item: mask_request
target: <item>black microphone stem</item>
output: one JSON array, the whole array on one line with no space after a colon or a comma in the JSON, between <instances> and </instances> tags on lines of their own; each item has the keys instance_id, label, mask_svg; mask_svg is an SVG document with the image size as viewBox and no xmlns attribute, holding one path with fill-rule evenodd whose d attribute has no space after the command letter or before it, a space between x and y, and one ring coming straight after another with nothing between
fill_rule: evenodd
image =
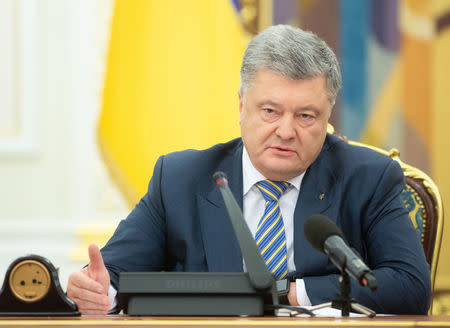
<instances>
[{"instance_id":1,"label":"black microphone stem","mask_svg":"<svg viewBox=\"0 0 450 328\"><path fill-rule=\"evenodd\" d=\"M225 173L221 172L216 172L213 176L214 181L222 194L228 213L238 241L244 261L245 261L249 276L250 281L254 288L260 290L266 290L275 286L275 281L273 275L269 272L265 263L250 231L246 223L241 210L229 188L227 179Z\"/></svg>"}]
</instances>

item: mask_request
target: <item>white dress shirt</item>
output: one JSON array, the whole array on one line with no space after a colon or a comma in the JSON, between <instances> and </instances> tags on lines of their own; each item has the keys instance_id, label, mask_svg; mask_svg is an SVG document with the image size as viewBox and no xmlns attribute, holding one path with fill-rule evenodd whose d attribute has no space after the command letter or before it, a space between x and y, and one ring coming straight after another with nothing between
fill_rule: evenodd
<instances>
[{"instance_id":1,"label":"white dress shirt","mask_svg":"<svg viewBox=\"0 0 450 328\"><path fill-rule=\"evenodd\" d=\"M253 165L244 146L242 159L243 177L243 214L246 222L254 238L258 224L264 213L265 205L265 201L261 193L255 184L260 181L266 179ZM287 264L288 272L295 271L294 254L294 213L304 173L296 177L287 181L290 185L283 195L279 198L279 204L285 229L287 254ZM310 301L307 295L303 279L296 279L297 293L297 297L298 303L302 306L306 306L311 305ZM244 270L246 269L244 262Z\"/></svg>"}]
</instances>

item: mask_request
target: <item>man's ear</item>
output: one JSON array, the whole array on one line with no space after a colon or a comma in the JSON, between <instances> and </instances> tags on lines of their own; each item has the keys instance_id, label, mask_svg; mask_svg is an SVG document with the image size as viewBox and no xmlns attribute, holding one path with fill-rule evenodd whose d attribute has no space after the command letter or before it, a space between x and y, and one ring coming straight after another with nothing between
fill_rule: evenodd
<instances>
[{"instance_id":1,"label":"man's ear","mask_svg":"<svg viewBox=\"0 0 450 328\"><path fill-rule=\"evenodd\" d=\"M238 92L239 102L239 112L242 113L243 102L243 98L241 94L241 93L240 89Z\"/></svg>"},{"instance_id":2,"label":"man's ear","mask_svg":"<svg viewBox=\"0 0 450 328\"><path fill-rule=\"evenodd\" d=\"M334 102L330 104L328 115L328 119L327 121L330 119L334 105L335 105L335 101L332 101Z\"/></svg>"}]
</instances>

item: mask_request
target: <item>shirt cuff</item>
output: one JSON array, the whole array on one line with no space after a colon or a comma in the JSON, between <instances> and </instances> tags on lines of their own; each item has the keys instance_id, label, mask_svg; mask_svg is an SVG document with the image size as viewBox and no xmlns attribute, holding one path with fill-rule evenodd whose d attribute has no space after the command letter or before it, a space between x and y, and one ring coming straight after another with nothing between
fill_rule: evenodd
<instances>
[{"instance_id":1,"label":"shirt cuff","mask_svg":"<svg viewBox=\"0 0 450 328\"><path fill-rule=\"evenodd\" d=\"M305 283L303 279L296 279L296 286L297 300L300 306L310 306L312 305L306 291Z\"/></svg>"},{"instance_id":2,"label":"shirt cuff","mask_svg":"<svg viewBox=\"0 0 450 328\"><path fill-rule=\"evenodd\" d=\"M111 305L110 310L109 308L108 314L111 314L116 312L117 302L117 297L116 299L117 293L117 291L111 284L108 291L108 297L110 301Z\"/></svg>"}]
</instances>

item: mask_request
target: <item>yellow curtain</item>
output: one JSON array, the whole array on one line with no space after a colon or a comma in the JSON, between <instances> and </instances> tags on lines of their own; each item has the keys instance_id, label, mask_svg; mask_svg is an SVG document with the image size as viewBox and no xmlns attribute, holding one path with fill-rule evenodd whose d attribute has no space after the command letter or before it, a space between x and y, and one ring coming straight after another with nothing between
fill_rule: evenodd
<instances>
[{"instance_id":1,"label":"yellow curtain","mask_svg":"<svg viewBox=\"0 0 450 328\"><path fill-rule=\"evenodd\" d=\"M205 148L218 142L223 142L239 135L238 89L240 63L247 41L237 13L230 0L198 0L194 1L176 0L116 0L114 10L103 99L103 106L98 125L98 140L103 157L112 175L132 207L146 191L154 164L160 155L173 151L188 148Z\"/></svg>"}]
</instances>

